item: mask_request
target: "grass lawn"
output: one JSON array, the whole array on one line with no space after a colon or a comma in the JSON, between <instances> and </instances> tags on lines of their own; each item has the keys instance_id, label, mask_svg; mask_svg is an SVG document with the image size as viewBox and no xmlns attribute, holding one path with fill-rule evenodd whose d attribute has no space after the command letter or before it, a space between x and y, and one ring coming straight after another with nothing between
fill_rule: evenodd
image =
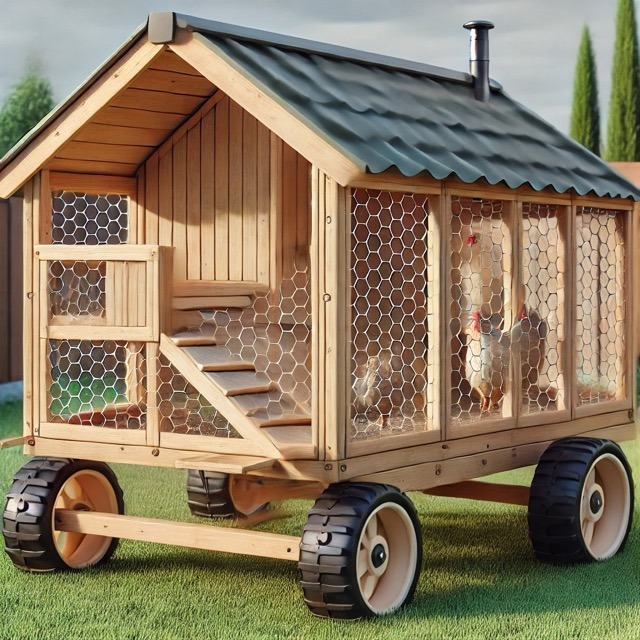
<instances>
[{"instance_id":1,"label":"grass lawn","mask_svg":"<svg viewBox=\"0 0 640 640\"><path fill-rule=\"evenodd\" d=\"M130 639L333 638L526 639L640 639L640 514L636 505L634 526L625 551L608 562L567 568L540 565L534 558L527 539L526 509L512 506L412 495L422 519L425 562L413 604L394 615L369 621L334 622L313 618L303 604L294 563L195 550L123 540L111 561L104 567L77 572L33 575L15 570L5 554L0 555L0 639ZM186 505L184 471L113 465L123 488L128 513L192 521ZM293 517L261 525L263 529L294 535L300 534L310 502L294 500L288 508ZM0 489L6 493L14 473L26 460L19 448L0 451ZM20 434L21 409L17 403L0 406L0 438ZM633 467L640 477L640 451L637 443L624 445ZM528 482L531 469L501 475L508 481Z\"/></svg>"}]
</instances>

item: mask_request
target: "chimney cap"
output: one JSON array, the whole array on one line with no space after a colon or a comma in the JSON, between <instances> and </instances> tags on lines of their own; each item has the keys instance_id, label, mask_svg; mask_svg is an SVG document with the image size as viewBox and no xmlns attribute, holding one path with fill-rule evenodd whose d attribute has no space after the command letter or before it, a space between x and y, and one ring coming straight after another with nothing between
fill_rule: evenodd
<instances>
[{"instance_id":1,"label":"chimney cap","mask_svg":"<svg viewBox=\"0 0 640 640\"><path fill-rule=\"evenodd\" d=\"M467 22L462 26L466 29L492 29L496 26L492 22L484 20L472 20Z\"/></svg>"}]
</instances>

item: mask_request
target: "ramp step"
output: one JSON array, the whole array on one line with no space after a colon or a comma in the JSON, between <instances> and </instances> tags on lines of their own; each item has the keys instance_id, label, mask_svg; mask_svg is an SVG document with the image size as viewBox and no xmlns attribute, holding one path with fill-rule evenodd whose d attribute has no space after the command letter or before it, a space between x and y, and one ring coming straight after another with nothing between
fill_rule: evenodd
<instances>
[{"instance_id":1,"label":"ramp step","mask_svg":"<svg viewBox=\"0 0 640 640\"><path fill-rule=\"evenodd\" d=\"M257 412L252 416L253 420L258 427L263 428L283 426L302 426L311 425L311 417L305 414L293 413L284 413L278 417L274 417L264 412Z\"/></svg>"},{"instance_id":2,"label":"ramp step","mask_svg":"<svg viewBox=\"0 0 640 640\"><path fill-rule=\"evenodd\" d=\"M237 355L232 354L227 347L219 346L188 346L183 349L194 361L201 371L255 371L254 367L252 363L245 361Z\"/></svg>"},{"instance_id":3,"label":"ramp step","mask_svg":"<svg viewBox=\"0 0 640 640\"><path fill-rule=\"evenodd\" d=\"M209 372L205 374L217 385L221 388L225 396L233 396L245 394L251 394L267 392L273 388L273 384L269 378L264 374L251 371L229 371L227 372Z\"/></svg>"},{"instance_id":4,"label":"ramp step","mask_svg":"<svg viewBox=\"0 0 640 640\"><path fill-rule=\"evenodd\" d=\"M261 410L265 410L270 401L270 397L269 393L255 393L253 394L247 394L238 396L234 399L235 401L245 413L245 415L250 416Z\"/></svg>"},{"instance_id":5,"label":"ramp step","mask_svg":"<svg viewBox=\"0 0 640 640\"><path fill-rule=\"evenodd\" d=\"M205 325L199 330L195 330L195 329L177 332L170 339L179 347L212 345L216 345L216 341L214 337L215 327L211 325Z\"/></svg>"}]
</instances>

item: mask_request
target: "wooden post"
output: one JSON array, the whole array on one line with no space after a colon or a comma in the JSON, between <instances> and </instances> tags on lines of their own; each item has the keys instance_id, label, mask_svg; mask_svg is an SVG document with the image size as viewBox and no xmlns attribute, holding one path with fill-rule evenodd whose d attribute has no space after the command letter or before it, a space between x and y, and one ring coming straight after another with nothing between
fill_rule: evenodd
<instances>
[{"instance_id":1,"label":"wooden post","mask_svg":"<svg viewBox=\"0 0 640 640\"><path fill-rule=\"evenodd\" d=\"M312 167L311 176L311 224L312 225L310 255L311 297L311 322L312 326L311 337L311 384L312 444L318 448L320 459L324 458L325 437L324 420L324 397L320 392L321 386L319 382L324 373L324 335L320 328L321 323L320 316L323 310L322 292L324 285L324 269L320 269L320 244L324 228L322 212L324 208L324 193L320 188L325 186L319 171L316 167Z\"/></svg>"},{"instance_id":2,"label":"wooden post","mask_svg":"<svg viewBox=\"0 0 640 640\"><path fill-rule=\"evenodd\" d=\"M502 219L507 231L504 236L503 243L503 254L502 258L504 278L503 283L503 307L504 331L511 331L517 320L516 316L519 311L520 302L523 302L520 251L520 246L522 241L521 228L522 202L505 201ZM519 345L512 342L508 378L502 406L502 417L516 417L520 412L522 389L521 359Z\"/></svg>"},{"instance_id":3,"label":"wooden post","mask_svg":"<svg viewBox=\"0 0 640 640\"><path fill-rule=\"evenodd\" d=\"M452 338L450 326L451 316L453 312L451 291L452 281L451 255L452 251L451 223L452 207L451 196L443 182L441 187L439 216L442 231L440 239L440 269L441 279L440 283L441 305L437 312L437 318L440 340L442 345L440 353L441 357L440 369L441 385L440 389L441 407L440 419L441 423L441 439L446 440L454 437L451 427L452 403L452 357Z\"/></svg>"},{"instance_id":4,"label":"wooden post","mask_svg":"<svg viewBox=\"0 0 640 640\"><path fill-rule=\"evenodd\" d=\"M350 381L348 364L351 356L351 339L350 284L347 277L348 269L350 219L348 201L349 191L321 172L320 177L325 187L325 200L324 216L325 245L320 248L320 263L324 265L325 285L322 297L324 308L324 326L318 329L325 332L325 377L320 383L324 388L319 391L325 398L325 451L327 460L337 460L345 457L348 428L350 417L348 402L350 395Z\"/></svg>"},{"instance_id":5,"label":"wooden post","mask_svg":"<svg viewBox=\"0 0 640 640\"><path fill-rule=\"evenodd\" d=\"M446 315L442 310L447 309L449 274L449 258L446 253L448 242L448 232L447 217L450 213L450 197L441 193L428 196L427 236L426 241L427 251L425 257L427 272L427 338L429 347L426 352L427 362L426 373L427 387L425 395L427 417L431 424L431 428L439 431L441 439L445 439L448 411L450 411L450 375L446 357L449 328Z\"/></svg>"},{"instance_id":6,"label":"wooden post","mask_svg":"<svg viewBox=\"0 0 640 640\"><path fill-rule=\"evenodd\" d=\"M571 282L574 278L575 271L571 262L571 256L566 249L571 246L570 231L570 210L565 206L558 206L556 215L558 234L557 252L558 278L557 289L558 303L557 314L558 322L557 337L558 366L556 407L558 411L570 409L570 390L573 380L571 373L568 369L569 355L568 350L572 342L568 336L575 336L575 328L570 327L572 313L571 309L572 305L569 297L571 293Z\"/></svg>"},{"instance_id":7,"label":"wooden post","mask_svg":"<svg viewBox=\"0 0 640 640\"><path fill-rule=\"evenodd\" d=\"M30 365L32 369L32 410L34 435L39 435L40 423L40 396L42 392L40 388L40 369L44 364L41 360L41 349L39 332L40 320L40 287L39 258L35 255L32 244L26 253L32 258L30 271L31 275L32 309L32 320L29 326L28 330L32 345ZM33 239L34 244L40 244L41 219L44 214L42 207L41 174L39 173L32 179L33 195L32 219Z\"/></svg>"},{"instance_id":8,"label":"wooden post","mask_svg":"<svg viewBox=\"0 0 640 640\"><path fill-rule=\"evenodd\" d=\"M34 194L35 177L24 186L24 200L23 209L24 213L23 224L24 233L23 240L23 378L23 436L34 436L33 407L34 383L33 373L34 369L34 344L32 335L34 323L34 289L33 272L34 260L33 249L34 241L33 228L35 199Z\"/></svg>"},{"instance_id":9,"label":"wooden post","mask_svg":"<svg viewBox=\"0 0 640 640\"><path fill-rule=\"evenodd\" d=\"M565 263L567 288L567 301L568 309L567 336L573 337L568 340L567 348L568 354L567 361L567 379L571 411L571 418L575 418L578 405L577 364L577 313L576 309L577 301L577 287L582 285L577 280L577 222L578 208L573 201L571 207L567 209L568 215L568 224L564 227L567 231L567 240L565 248L567 258Z\"/></svg>"}]
</instances>

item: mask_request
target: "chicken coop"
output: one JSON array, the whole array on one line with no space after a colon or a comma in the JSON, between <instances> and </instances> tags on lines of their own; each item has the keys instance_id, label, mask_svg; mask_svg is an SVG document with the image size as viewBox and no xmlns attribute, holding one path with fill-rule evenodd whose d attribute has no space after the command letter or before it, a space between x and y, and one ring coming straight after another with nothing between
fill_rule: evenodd
<instances>
[{"instance_id":1,"label":"chicken coop","mask_svg":"<svg viewBox=\"0 0 640 640\"><path fill-rule=\"evenodd\" d=\"M488 74L488 22L468 23L472 42L469 73L168 13L155 13L118 51L0 162L0 196L24 195L24 433L1 446L21 445L32 458L14 477L2 516L6 553L18 568L30 571L85 568L108 560L121 537L297 561L304 600L314 615L348 618L385 614L412 599L422 562L420 523L407 491L528 505L530 538L537 557L552 562L603 560L622 550L631 524L634 482L618 442L635 438L638 272L638 190L600 160L515 101ZM186 513L236 520L235 528L125 516L122 490L108 462L187 469ZM296 497L316 499L299 538L249 528L270 515L267 504ZM477 477L537 464L532 487L480 482Z\"/></svg>"}]
</instances>

